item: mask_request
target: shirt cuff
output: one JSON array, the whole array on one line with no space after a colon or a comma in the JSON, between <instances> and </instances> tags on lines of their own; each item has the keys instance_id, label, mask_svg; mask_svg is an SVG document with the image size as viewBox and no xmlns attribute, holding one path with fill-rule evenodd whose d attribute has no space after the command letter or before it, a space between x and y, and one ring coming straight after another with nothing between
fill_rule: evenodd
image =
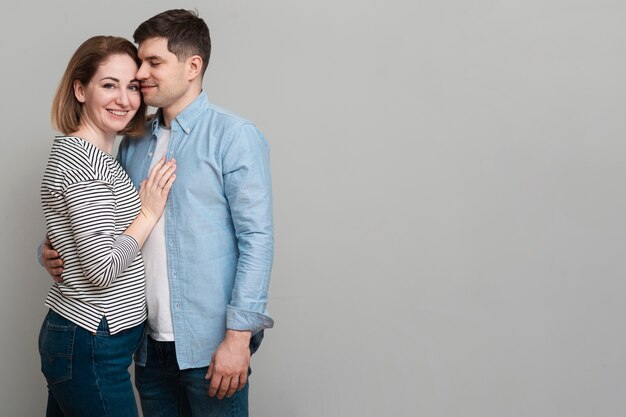
<instances>
[{"instance_id":1,"label":"shirt cuff","mask_svg":"<svg viewBox=\"0 0 626 417\"><path fill-rule=\"evenodd\" d=\"M257 312L238 309L231 306L227 306L226 328L229 330L244 331L251 331L253 334L261 330L268 328L272 328L274 325L274 321L270 316Z\"/></svg>"},{"instance_id":2,"label":"shirt cuff","mask_svg":"<svg viewBox=\"0 0 626 417\"><path fill-rule=\"evenodd\" d=\"M133 236L122 234L117 237L115 242L113 246L115 250L120 250L130 262L134 261L138 254L140 250L139 244Z\"/></svg>"},{"instance_id":3,"label":"shirt cuff","mask_svg":"<svg viewBox=\"0 0 626 417\"><path fill-rule=\"evenodd\" d=\"M46 267L45 266L43 262L42 253L43 245L45 240L42 240L38 246L36 256L37 254L37 259L39 263L42 267Z\"/></svg>"}]
</instances>

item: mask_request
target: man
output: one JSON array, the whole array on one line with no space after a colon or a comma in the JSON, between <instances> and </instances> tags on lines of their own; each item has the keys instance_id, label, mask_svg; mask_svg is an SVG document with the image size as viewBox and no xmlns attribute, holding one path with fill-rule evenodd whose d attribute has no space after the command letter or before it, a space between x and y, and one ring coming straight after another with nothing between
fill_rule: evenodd
<instances>
[{"instance_id":1,"label":"man","mask_svg":"<svg viewBox=\"0 0 626 417\"><path fill-rule=\"evenodd\" d=\"M142 63L137 75L146 104L159 109L148 125L146 134L140 139L124 138L119 148L118 160L137 187L147 175L151 166L164 155L177 161L176 183L172 187L164 213L142 249L147 278L148 334L136 355L136 381L144 416L197 416L248 415L248 381L250 357L262 339L263 329L274 327L266 309L268 288L273 255L273 228L268 143L254 125L240 117L209 102L202 88L202 80L209 60L211 45L208 27L195 13L185 10L168 10L140 24L134 34ZM46 243L41 251L44 265L57 282L61 282L62 262L55 251Z\"/></svg>"}]
</instances>

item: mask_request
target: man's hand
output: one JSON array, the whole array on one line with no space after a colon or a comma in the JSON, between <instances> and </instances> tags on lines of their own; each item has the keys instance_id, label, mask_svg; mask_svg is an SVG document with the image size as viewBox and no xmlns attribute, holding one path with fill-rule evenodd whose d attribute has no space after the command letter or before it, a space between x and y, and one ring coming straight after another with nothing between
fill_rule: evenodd
<instances>
[{"instance_id":1,"label":"man's hand","mask_svg":"<svg viewBox=\"0 0 626 417\"><path fill-rule=\"evenodd\" d=\"M44 267L53 279L55 282L59 283L63 281L61 275L63 271L63 261L60 256L58 252L52 248L51 244L47 236L46 236L41 249L41 256Z\"/></svg>"},{"instance_id":2,"label":"man's hand","mask_svg":"<svg viewBox=\"0 0 626 417\"><path fill-rule=\"evenodd\" d=\"M210 380L210 385L208 395L212 397L217 395L217 399L230 398L237 391L243 389L247 381L248 372L250 361L250 351L249 347L251 335L251 331L241 331L227 330L225 337L214 353L206 375L205 379Z\"/></svg>"}]
</instances>

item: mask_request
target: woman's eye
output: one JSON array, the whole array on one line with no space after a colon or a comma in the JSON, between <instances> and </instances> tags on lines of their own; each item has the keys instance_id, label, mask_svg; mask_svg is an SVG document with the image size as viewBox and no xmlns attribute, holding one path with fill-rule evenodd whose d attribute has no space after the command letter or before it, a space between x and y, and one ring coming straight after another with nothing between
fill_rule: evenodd
<instances>
[{"instance_id":1,"label":"woman's eye","mask_svg":"<svg viewBox=\"0 0 626 417\"><path fill-rule=\"evenodd\" d=\"M107 83L103 85L103 88L107 89L111 89L115 88L115 85L112 83Z\"/></svg>"},{"instance_id":2,"label":"woman's eye","mask_svg":"<svg viewBox=\"0 0 626 417\"><path fill-rule=\"evenodd\" d=\"M130 85L129 88L131 91L136 92L140 91L140 89L139 85Z\"/></svg>"}]
</instances>

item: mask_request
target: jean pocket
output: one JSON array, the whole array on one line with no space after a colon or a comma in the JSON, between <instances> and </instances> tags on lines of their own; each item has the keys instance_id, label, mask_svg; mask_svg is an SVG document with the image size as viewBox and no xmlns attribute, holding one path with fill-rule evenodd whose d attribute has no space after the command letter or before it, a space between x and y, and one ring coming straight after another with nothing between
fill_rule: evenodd
<instances>
[{"instance_id":1,"label":"jean pocket","mask_svg":"<svg viewBox=\"0 0 626 417\"><path fill-rule=\"evenodd\" d=\"M53 324L46 320L42 326L39 337L39 349L41 360L41 370L49 384L55 384L72 379L72 359L76 329L76 325L65 325Z\"/></svg>"}]
</instances>

